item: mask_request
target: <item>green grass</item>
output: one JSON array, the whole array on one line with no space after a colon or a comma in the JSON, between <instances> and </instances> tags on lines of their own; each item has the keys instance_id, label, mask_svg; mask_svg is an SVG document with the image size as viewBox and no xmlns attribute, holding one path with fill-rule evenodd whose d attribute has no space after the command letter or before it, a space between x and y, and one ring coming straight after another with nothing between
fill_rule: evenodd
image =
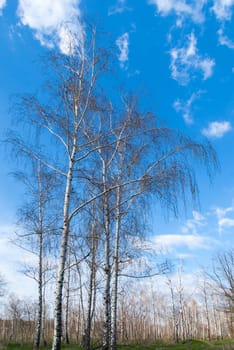
<instances>
[{"instance_id":1,"label":"green grass","mask_svg":"<svg viewBox=\"0 0 234 350\"><path fill-rule=\"evenodd\" d=\"M138 344L122 345L118 347L118 350L234 350L234 340L206 342L207 341L193 340L189 340L191 341L180 342L177 344L173 343L169 343L158 341L152 344ZM0 350L32 350L32 344L15 344L1 345L0 343ZM72 345L63 345L61 349L74 350L82 350L76 343ZM50 350L52 346L48 345L47 347L42 347L41 350Z\"/></svg>"},{"instance_id":2,"label":"green grass","mask_svg":"<svg viewBox=\"0 0 234 350\"><path fill-rule=\"evenodd\" d=\"M12 343L5 345L5 348L3 345L2 349L0 345L0 350L21 350L19 349L26 350L32 350L32 344L25 344L15 343Z\"/></svg>"},{"instance_id":3,"label":"green grass","mask_svg":"<svg viewBox=\"0 0 234 350\"><path fill-rule=\"evenodd\" d=\"M31 350L33 349L33 345L31 344L10 343L9 344L3 345L0 344L0 350ZM62 347L62 349L73 350L83 350L76 344L69 345L63 344ZM42 345L41 350L49 350L51 349L51 345L46 345L48 346L43 346Z\"/></svg>"},{"instance_id":4,"label":"green grass","mask_svg":"<svg viewBox=\"0 0 234 350\"><path fill-rule=\"evenodd\" d=\"M230 341L209 342L197 340L189 340L191 341L179 342L178 344L172 343L161 342L157 342L153 344L146 344L144 345L140 344L134 345L120 346L119 349L122 350L234 350L234 341L228 340Z\"/></svg>"}]
</instances>

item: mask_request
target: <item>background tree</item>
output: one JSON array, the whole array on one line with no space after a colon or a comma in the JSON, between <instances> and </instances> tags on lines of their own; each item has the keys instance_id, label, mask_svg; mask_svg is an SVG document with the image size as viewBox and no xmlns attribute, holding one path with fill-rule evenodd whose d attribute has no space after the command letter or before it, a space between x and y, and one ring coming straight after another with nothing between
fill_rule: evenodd
<instances>
[{"instance_id":1,"label":"background tree","mask_svg":"<svg viewBox=\"0 0 234 350\"><path fill-rule=\"evenodd\" d=\"M51 272L52 266L48 262L48 258L52 243L57 238L54 234L56 231L56 212L53 206L53 190L56 184L56 178L38 161L28 157L27 161L31 166L29 168L29 173L18 172L14 174L17 180L21 181L25 187L25 201L23 205L18 211L18 224L19 230L16 234L16 238L15 243L23 249L34 254L37 258L37 265L24 264L22 271L26 276L35 280L37 284L38 292L38 302L37 317L34 341L34 349L36 350L40 348L41 339L44 339L43 332L43 317L45 305L45 288L47 283L51 278Z\"/></svg>"},{"instance_id":2,"label":"background tree","mask_svg":"<svg viewBox=\"0 0 234 350\"><path fill-rule=\"evenodd\" d=\"M88 272L87 291L87 303L84 329L84 333L82 339L82 344L85 349L88 350L91 348L91 334L96 305L97 289L97 273L100 268L100 263L99 259L100 255L99 248L101 236L100 219L99 217L100 213L97 202L92 202L91 207L87 208L88 218L86 226L87 231L86 242L89 251L87 259L85 261L87 265Z\"/></svg>"},{"instance_id":3,"label":"background tree","mask_svg":"<svg viewBox=\"0 0 234 350\"><path fill-rule=\"evenodd\" d=\"M228 315L229 323L229 330L232 337L234 334L234 248L229 248L231 249L217 254L213 262L213 271L209 275L211 279L214 283L216 292L223 298L223 311Z\"/></svg>"},{"instance_id":4,"label":"background tree","mask_svg":"<svg viewBox=\"0 0 234 350\"><path fill-rule=\"evenodd\" d=\"M4 296L5 291L6 283L5 279L2 273L0 273L0 297Z\"/></svg>"}]
</instances>

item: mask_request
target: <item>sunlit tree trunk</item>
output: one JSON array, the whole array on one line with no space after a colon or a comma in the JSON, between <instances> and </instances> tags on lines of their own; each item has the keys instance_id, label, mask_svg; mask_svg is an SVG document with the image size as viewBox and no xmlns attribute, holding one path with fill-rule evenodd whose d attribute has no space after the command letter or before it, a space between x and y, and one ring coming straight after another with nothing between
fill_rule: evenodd
<instances>
[{"instance_id":1,"label":"sunlit tree trunk","mask_svg":"<svg viewBox=\"0 0 234 350\"><path fill-rule=\"evenodd\" d=\"M38 268L39 266L38 277L38 311L36 323L36 329L34 343L34 350L39 350L40 346L42 331L43 310L43 267L42 269L43 259L43 234L41 230L39 233L38 231L39 239L39 261Z\"/></svg>"},{"instance_id":2,"label":"sunlit tree trunk","mask_svg":"<svg viewBox=\"0 0 234 350\"><path fill-rule=\"evenodd\" d=\"M110 218L108 198L107 188L106 167L105 161L103 159L103 173L102 175L104 196L103 201L103 207L104 229L104 234L105 238L104 247L104 274L105 278L104 301L104 315L103 338L103 350L110 350L111 332L111 260L110 262L111 256L111 251L110 242L111 238L110 225Z\"/></svg>"},{"instance_id":3,"label":"sunlit tree trunk","mask_svg":"<svg viewBox=\"0 0 234 350\"><path fill-rule=\"evenodd\" d=\"M67 268L67 275L66 292L65 309L65 331L65 340L66 344L70 344L69 327L69 322L70 312L69 314L70 309L69 305L70 301L70 281L71 275L70 258L70 254L68 255Z\"/></svg>"},{"instance_id":4,"label":"sunlit tree trunk","mask_svg":"<svg viewBox=\"0 0 234 350\"><path fill-rule=\"evenodd\" d=\"M205 310L205 315L207 323L207 336L210 341L211 339L211 326L209 310L208 299L208 286L205 279L205 276L203 276L202 287L202 294L204 302Z\"/></svg>"},{"instance_id":5,"label":"sunlit tree trunk","mask_svg":"<svg viewBox=\"0 0 234 350\"><path fill-rule=\"evenodd\" d=\"M37 175L39 191L39 202L38 200L39 206L39 210L38 217L39 221L38 240L39 251L38 258L38 311L36 323L36 329L34 341L34 350L39 350L40 346L42 329L43 311L43 233L43 210L42 205L43 201L42 184L41 174L40 163L38 163L37 171Z\"/></svg>"},{"instance_id":6,"label":"sunlit tree trunk","mask_svg":"<svg viewBox=\"0 0 234 350\"><path fill-rule=\"evenodd\" d=\"M64 280L64 273L66 264L68 243L69 233L69 218L70 200L72 188L72 183L74 167L77 149L77 124L74 130L74 136L71 157L69 163L69 169L67 174L65 195L64 198L63 221L62 238L61 242L60 255L58 263L58 269L57 274L55 296L54 329L53 342L52 346L52 350L60 350L61 346L62 330L62 296Z\"/></svg>"},{"instance_id":7,"label":"sunlit tree trunk","mask_svg":"<svg viewBox=\"0 0 234 350\"><path fill-rule=\"evenodd\" d=\"M176 312L176 303L175 298L174 289L172 285L172 282L170 278L168 278L168 282L170 290L171 299L172 307L173 327L173 337L177 344L179 341L179 332L178 334L179 328L179 321L178 316Z\"/></svg>"},{"instance_id":8,"label":"sunlit tree trunk","mask_svg":"<svg viewBox=\"0 0 234 350\"><path fill-rule=\"evenodd\" d=\"M118 281L119 275L118 277L119 271L119 246L120 236L121 214L121 188L120 185L117 189L116 211L116 218L115 237L114 250L113 265L114 263L113 270L114 268L113 275L113 288L112 293L113 297L112 306L112 320L111 341L111 348L112 350L116 350L117 348L117 315L118 303L117 305L118 297Z\"/></svg>"},{"instance_id":9,"label":"sunlit tree trunk","mask_svg":"<svg viewBox=\"0 0 234 350\"><path fill-rule=\"evenodd\" d=\"M96 228L94 212L94 206L92 206L92 220L93 220L92 224L90 241L91 245L90 250L91 248L91 254L90 271L88 291L87 310L85 326L84 334L83 339L83 345L86 350L90 350L91 344L91 333L93 317L95 310L96 287L96 273L97 267L96 256L96 252L98 244L99 236L98 238L98 233Z\"/></svg>"}]
</instances>

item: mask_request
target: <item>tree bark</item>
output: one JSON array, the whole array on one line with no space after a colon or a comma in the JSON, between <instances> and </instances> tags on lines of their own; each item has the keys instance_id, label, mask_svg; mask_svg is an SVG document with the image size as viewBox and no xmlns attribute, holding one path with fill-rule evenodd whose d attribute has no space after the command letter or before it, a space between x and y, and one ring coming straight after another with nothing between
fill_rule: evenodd
<instances>
[{"instance_id":1,"label":"tree bark","mask_svg":"<svg viewBox=\"0 0 234 350\"><path fill-rule=\"evenodd\" d=\"M75 159L76 153L76 135L77 131L75 128L74 133L74 137L73 144L72 155L69 162L69 168L67 176L66 187L64 199L64 205L62 237L60 252L60 258L59 258L57 275L55 295L55 300L54 331L52 347L52 350L61 350L62 326L62 298L64 279L64 273L66 264L69 233L69 216L70 198L72 186L72 182L74 166Z\"/></svg>"},{"instance_id":2,"label":"tree bark","mask_svg":"<svg viewBox=\"0 0 234 350\"><path fill-rule=\"evenodd\" d=\"M97 232L95 232L95 223L94 221L95 219L93 215L92 231L91 234L91 259L90 274L89 281L88 298L87 315L86 320L86 324L83 341L83 345L86 350L90 350L91 342L91 332L94 309L95 305L94 304L95 295L96 291L94 290L96 286L95 282L96 278L96 258L97 240L98 240L97 236Z\"/></svg>"},{"instance_id":3,"label":"tree bark","mask_svg":"<svg viewBox=\"0 0 234 350\"><path fill-rule=\"evenodd\" d=\"M118 276L119 270L119 248L120 234L121 214L121 210L120 206L121 202L121 188L119 187L118 186L117 191L116 212L117 210L116 217L115 240L114 257L114 275L113 280L114 278L113 287L113 291L112 312L112 321L111 342L111 348L112 350L116 350L117 348L117 310L118 304L117 306L118 296L118 282L119 274Z\"/></svg>"},{"instance_id":4,"label":"tree bark","mask_svg":"<svg viewBox=\"0 0 234 350\"><path fill-rule=\"evenodd\" d=\"M103 207L104 213L105 238L104 249L105 258L104 269L105 279L104 302L104 315L103 338L103 350L110 350L111 328L111 295L110 291L111 285L111 271L110 256L111 252L110 245L110 218L108 200L107 186L106 171L106 165L103 159L103 188L104 196L103 201L104 209Z\"/></svg>"},{"instance_id":5,"label":"tree bark","mask_svg":"<svg viewBox=\"0 0 234 350\"><path fill-rule=\"evenodd\" d=\"M42 329L42 325L43 305L43 288L42 283L43 285L42 274L42 261L43 243L42 232L40 232L39 235L39 264L38 283L38 309L36 329L34 341L34 350L39 350L40 346Z\"/></svg>"},{"instance_id":6,"label":"tree bark","mask_svg":"<svg viewBox=\"0 0 234 350\"><path fill-rule=\"evenodd\" d=\"M69 311L70 293L70 280L71 270L69 264L70 266L70 259L68 259L67 274L67 281L66 296L66 300L65 317L65 340L66 344L68 344L70 343L69 334Z\"/></svg>"},{"instance_id":7,"label":"tree bark","mask_svg":"<svg viewBox=\"0 0 234 350\"><path fill-rule=\"evenodd\" d=\"M34 350L39 350L41 341L42 330L43 302L43 233L43 194L42 186L41 169L40 162L38 162L37 173L37 179L39 192L38 195L39 196L38 200L39 208L38 217L39 221L38 240L39 249L38 264L38 311L36 325L36 330L34 340L34 347L33 345Z\"/></svg>"}]
</instances>

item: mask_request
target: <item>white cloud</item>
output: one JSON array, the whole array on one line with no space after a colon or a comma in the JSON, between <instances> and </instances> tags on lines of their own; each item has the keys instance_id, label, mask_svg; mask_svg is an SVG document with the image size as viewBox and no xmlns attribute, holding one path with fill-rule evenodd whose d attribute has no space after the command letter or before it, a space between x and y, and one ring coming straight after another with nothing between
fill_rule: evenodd
<instances>
[{"instance_id":1,"label":"white cloud","mask_svg":"<svg viewBox=\"0 0 234 350\"><path fill-rule=\"evenodd\" d=\"M171 63L170 65L172 78L176 80L181 85L187 85L192 76L195 72L199 71L203 74L203 79L205 80L212 76L215 63L216 62L208 57L203 57L198 54L197 45L197 40L193 32L188 37L187 45L183 47L176 47L171 49L170 53L171 59Z\"/></svg>"},{"instance_id":2,"label":"white cloud","mask_svg":"<svg viewBox=\"0 0 234 350\"><path fill-rule=\"evenodd\" d=\"M198 70L200 68L203 72L203 79L205 80L211 77L213 73L213 69L215 65L215 61L209 58L202 59L198 57L197 58L197 66Z\"/></svg>"},{"instance_id":3,"label":"white cloud","mask_svg":"<svg viewBox=\"0 0 234 350\"><path fill-rule=\"evenodd\" d=\"M209 123L208 127L203 129L202 132L205 136L213 138L220 138L222 137L228 132L232 129L230 122L226 121L219 122L215 121L210 123Z\"/></svg>"},{"instance_id":4,"label":"white cloud","mask_svg":"<svg viewBox=\"0 0 234 350\"><path fill-rule=\"evenodd\" d=\"M203 216L200 212L193 210L192 212L194 220L196 220L196 222L200 222L205 220L204 214Z\"/></svg>"},{"instance_id":5,"label":"white cloud","mask_svg":"<svg viewBox=\"0 0 234 350\"><path fill-rule=\"evenodd\" d=\"M207 1L208 0L204 0L196 1L196 0L189 4L184 0L148 0L148 3L156 6L157 10L160 15L165 16L169 15L172 13L179 17L191 17L194 21L199 23L204 21L204 19L203 8ZM178 21L177 25L182 22Z\"/></svg>"},{"instance_id":6,"label":"white cloud","mask_svg":"<svg viewBox=\"0 0 234 350\"><path fill-rule=\"evenodd\" d=\"M226 214L234 211L234 207L230 206L232 207L223 208L217 207L215 210L215 212L218 218L223 218Z\"/></svg>"},{"instance_id":7,"label":"white cloud","mask_svg":"<svg viewBox=\"0 0 234 350\"><path fill-rule=\"evenodd\" d=\"M199 90L199 91L193 93L187 101L183 101L179 99L176 100L173 105L174 109L178 112L182 112L183 118L186 124L193 124L193 117L191 109L194 102L194 101L198 99L203 91Z\"/></svg>"},{"instance_id":8,"label":"white cloud","mask_svg":"<svg viewBox=\"0 0 234 350\"><path fill-rule=\"evenodd\" d=\"M126 0L118 0L116 4L116 5L110 7L108 11L108 16L115 15L113 14L118 14L122 13L126 11L130 11L131 10L130 8L126 6Z\"/></svg>"},{"instance_id":9,"label":"white cloud","mask_svg":"<svg viewBox=\"0 0 234 350\"><path fill-rule=\"evenodd\" d=\"M214 4L212 8L218 20L230 20L232 16L232 8L234 4L234 0L214 0Z\"/></svg>"},{"instance_id":10,"label":"white cloud","mask_svg":"<svg viewBox=\"0 0 234 350\"><path fill-rule=\"evenodd\" d=\"M223 29L219 29L217 33L218 33L218 40L220 45L226 46L231 49L234 49L234 42L231 40L224 34Z\"/></svg>"},{"instance_id":11,"label":"white cloud","mask_svg":"<svg viewBox=\"0 0 234 350\"><path fill-rule=\"evenodd\" d=\"M224 227L234 227L234 219L227 218L223 218L219 220L219 226Z\"/></svg>"},{"instance_id":12,"label":"white cloud","mask_svg":"<svg viewBox=\"0 0 234 350\"><path fill-rule=\"evenodd\" d=\"M0 15L2 15L2 11L3 9L6 5L6 0L0 0Z\"/></svg>"},{"instance_id":13,"label":"white cloud","mask_svg":"<svg viewBox=\"0 0 234 350\"><path fill-rule=\"evenodd\" d=\"M19 0L17 12L21 24L30 27L34 32L35 38L39 40L41 44L50 48L57 45L63 53L68 54L70 49L71 39L76 32L76 37L81 38L81 26L78 20L80 16L79 4L81 0L56 0L55 2L48 0Z\"/></svg>"},{"instance_id":14,"label":"white cloud","mask_svg":"<svg viewBox=\"0 0 234 350\"><path fill-rule=\"evenodd\" d=\"M186 234L189 234L198 235L198 229L206 224L205 217L199 212L194 210L192 211L193 217L194 218L190 219L186 220L186 221L182 228L182 232Z\"/></svg>"},{"instance_id":15,"label":"white cloud","mask_svg":"<svg viewBox=\"0 0 234 350\"><path fill-rule=\"evenodd\" d=\"M164 15L166 15L173 11L174 11L177 13L191 13L191 7L188 5L187 5L185 1L181 0L149 0L150 5L151 4L155 4L157 6L158 12Z\"/></svg>"},{"instance_id":16,"label":"white cloud","mask_svg":"<svg viewBox=\"0 0 234 350\"><path fill-rule=\"evenodd\" d=\"M226 228L234 227L234 218L229 216L232 214L233 216L234 212L234 208L232 205L231 207L223 208L218 207L215 209L215 213L217 217L219 230L220 233Z\"/></svg>"},{"instance_id":17,"label":"white cloud","mask_svg":"<svg viewBox=\"0 0 234 350\"><path fill-rule=\"evenodd\" d=\"M195 255L194 254L184 253L179 253L178 252L177 257L179 260L183 260L188 259L195 258Z\"/></svg>"},{"instance_id":18,"label":"white cloud","mask_svg":"<svg viewBox=\"0 0 234 350\"><path fill-rule=\"evenodd\" d=\"M128 60L129 50L129 34L126 32L116 40L116 44L120 52L118 57L120 64L121 67L124 68Z\"/></svg>"},{"instance_id":19,"label":"white cloud","mask_svg":"<svg viewBox=\"0 0 234 350\"><path fill-rule=\"evenodd\" d=\"M0 238L0 252L1 262L0 271L4 276L7 283L8 291L16 293L19 297L30 296L35 297L37 292L37 287L35 281L27 277L19 271L22 263L35 263L36 256L35 255L25 251L10 242L16 229L14 226L5 226L1 225L0 228L1 235Z\"/></svg>"},{"instance_id":20,"label":"white cloud","mask_svg":"<svg viewBox=\"0 0 234 350\"><path fill-rule=\"evenodd\" d=\"M140 298L148 293L148 297L152 300L152 290L154 293L154 300L159 300L156 302L160 303L162 299L166 297L169 301L171 297L169 285L169 279L171 283L176 296L180 289L182 285L184 291L186 291L186 295L191 297L190 300L185 301L188 303L193 302L194 299L191 296L197 293L197 282L199 270L198 269L190 270L190 272L184 272L184 268L186 265L183 267L183 262L180 261L178 266L169 274L161 276L157 276L157 278L149 279L139 279L137 282L137 289L136 286L135 281L128 285L133 294L140 300ZM142 290L145 293L141 293Z\"/></svg>"},{"instance_id":21,"label":"white cloud","mask_svg":"<svg viewBox=\"0 0 234 350\"><path fill-rule=\"evenodd\" d=\"M168 234L164 235L160 235L156 236L154 240L157 245L161 247L170 249L179 247L184 246L191 250L196 249L208 249L210 245L210 239L211 238L202 236L190 234L185 235L183 234Z\"/></svg>"}]
</instances>

